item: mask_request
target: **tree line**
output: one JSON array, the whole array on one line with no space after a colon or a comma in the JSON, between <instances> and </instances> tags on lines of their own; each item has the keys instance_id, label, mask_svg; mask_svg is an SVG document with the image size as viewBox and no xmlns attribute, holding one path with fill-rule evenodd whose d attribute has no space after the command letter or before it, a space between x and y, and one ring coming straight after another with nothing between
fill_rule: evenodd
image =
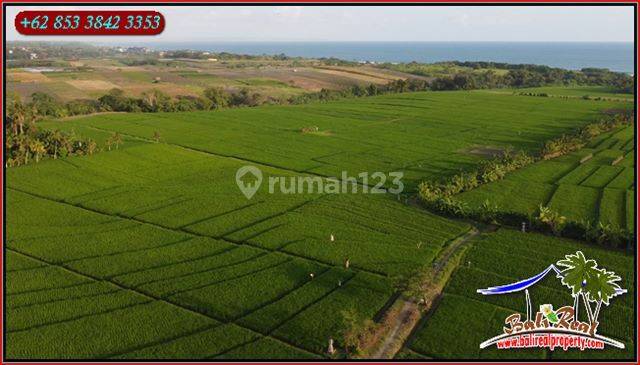
<instances>
[{"instance_id":1,"label":"tree line","mask_svg":"<svg viewBox=\"0 0 640 365\"><path fill-rule=\"evenodd\" d=\"M386 84L355 85L341 90L322 89L317 92L310 92L288 97L276 97L258 93L246 88L238 90L230 90L218 87L206 88L201 96L187 95L170 96L160 90L154 89L144 92L139 97L129 96L121 89L115 88L97 99L78 99L63 103L58 101L52 96L42 92L33 93L30 102L36 118L57 118L101 112L181 112L201 110L212 110L237 107L251 107L263 105L276 105L299 104L336 100L344 98L373 96L382 94L427 91L466 90L492 88L534 87L557 84L558 79L576 72L550 68L546 66L535 66L535 68L518 68L511 70L506 74L500 75L491 70L479 73L461 72L451 76L442 76L430 80L414 78L394 80ZM620 92L633 92L634 82L630 76L598 69L585 69L580 75L589 75L582 81L590 85L607 85ZM575 83L576 79L570 78L562 78L567 82ZM533 71L540 69L544 72Z\"/></svg>"},{"instance_id":2,"label":"tree line","mask_svg":"<svg viewBox=\"0 0 640 365\"><path fill-rule=\"evenodd\" d=\"M579 85L610 86L615 92L626 93L633 93L634 87L634 79L631 75L600 68L584 68L580 70L569 70L541 65L513 64L490 62L465 62L454 61L445 63L427 64L421 64L414 62L406 64L397 65L385 63L378 66L384 68L398 70L416 75L428 77L433 76L433 66L442 66L446 69L451 68L454 74L436 77L431 82L431 90L462 90L496 88L516 88L537 87L551 85ZM457 66L469 69L465 71L454 71ZM496 72L501 70L506 72Z\"/></svg>"},{"instance_id":3,"label":"tree line","mask_svg":"<svg viewBox=\"0 0 640 365\"><path fill-rule=\"evenodd\" d=\"M371 96L389 93L397 93L428 90L429 86L426 81L415 79L396 80L384 85L373 84L366 86L356 85L343 90L335 90L323 89L318 92L311 92L285 98L279 98L258 93L246 88L238 90L228 90L218 87L206 88L201 96L187 95L180 95L173 97L157 89L148 90L137 97L126 95L122 89L115 88L97 99L79 99L63 102L44 92L36 92L31 95L31 99L27 104L32 114L36 119L47 118L59 118L103 112L180 112L240 107L252 107L262 105L275 105L302 104L317 101L327 101L350 97L358 97Z\"/></svg>"}]
</instances>

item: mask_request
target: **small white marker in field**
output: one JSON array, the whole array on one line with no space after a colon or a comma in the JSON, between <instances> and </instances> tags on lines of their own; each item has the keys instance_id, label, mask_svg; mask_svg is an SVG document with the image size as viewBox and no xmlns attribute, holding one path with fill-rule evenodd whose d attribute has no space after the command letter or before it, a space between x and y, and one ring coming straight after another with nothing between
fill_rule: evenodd
<instances>
[{"instance_id":1,"label":"small white marker in field","mask_svg":"<svg viewBox=\"0 0 640 365\"><path fill-rule=\"evenodd\" d=\"M327 352L332 355L335 353L335 349L333 344L334 342L335 341L331 338L330 338Z\"/></svg>"},{"instance_id":2,"label":"small white marker in field","mask_svg":"<svg viewBox=\"0 0 640 365\"><path fill-rule=\"evenodd\" d=\"M315 274L314 273L310 273L310 277L312 280L315 276Z\"/></svg>"},{"instance_id":3,"label":"small white marker in field","mask_svg":"<svg viewBox=\"0 0 640 365\"><path fill-rule=\"evenodd\" d=\"M331 234L330 237L330 241L333 242L335 241L335 238L333 234Z\"/></svg>"}]
</instances>

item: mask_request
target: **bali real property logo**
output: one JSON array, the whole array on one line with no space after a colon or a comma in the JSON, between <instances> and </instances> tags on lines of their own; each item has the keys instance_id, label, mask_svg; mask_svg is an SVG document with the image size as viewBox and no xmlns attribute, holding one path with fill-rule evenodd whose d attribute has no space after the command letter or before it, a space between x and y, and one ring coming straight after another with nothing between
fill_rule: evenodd
<instances>
[{"instance_id":1,"label":"bali real property logo","mask_svg":"<svg viewBox=\"0 0 640 365\"><path fill-rule=\"evenodd\" d=\"M606 345L622 349L626 346L622 342L597 334L598 318L603 304L608 307L611 298L628 292L617 284L621 279L615 273L599 267L595 260L585 258L580 250L574 254L566 255L564 259L550 265L542 272L530 278L510 284L476 290L483 295L497 295L525 291L526 319L519 313L514 313L506 317L504 321L503 333L487 340L480 344L481 350L494 344L499 349L544 348L553 349L560 348L566 351L571 348L584 349L603 349ZM538 283L548 274L554 272L562 284L570 289L574 304L554 309L552 304L541 304L536 314L532 313L532 306L529 288ZM586 313L579 317L581 306Z\"/></svg>"}]
</instances>

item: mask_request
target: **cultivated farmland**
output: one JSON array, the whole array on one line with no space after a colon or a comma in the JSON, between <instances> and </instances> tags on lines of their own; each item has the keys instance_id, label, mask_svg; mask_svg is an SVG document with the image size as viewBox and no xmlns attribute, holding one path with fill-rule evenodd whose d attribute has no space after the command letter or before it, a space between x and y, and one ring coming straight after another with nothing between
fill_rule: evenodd
<instances>
[{"instance_id":1,"label":"cultivated farmland","mask_svg":"<svg viewBox=\"0 0 640 365\"><path fill-rule=\"evenodd\" d=\"M44 127L72 130L103 143L114 131L124 135L122 146L91 156L52 159L7 170L7 299L6 357L13 359L50 358L151 358L172 359L322 358L331 337L341 346L342 311L353 310L362 318L377 319L394 297L395 287L415 270L431 263L448 243L470 230L470 224L448 220L404 203L403 196L363 194L361 184L356 194L270 194L264 182L253 199L247 200L235 184L236 169L248 164L258 166L265 177L340 177L342 170L355 177L361 172L403 171L408 192L422 179L448 175L477 165L485 156L468 152L479 147L503 148L509 145L534 152L542 142L596 119L602 110L620 107L621 102L529 97L478 91L411 93L288 107L277 106L190 113L110 114L40 124ZM625 255L596 251L618 273L629 265ZM411 350L428 356L451 357L455 350L436 351L428 345L410 345ZM495 310L489 302L477 304L474 314L484 309L490 318ZM550 249L556 241L526 236ZM317 126L317 133L301 133L302 128ZM484 245L476 244L473 249L485 257ZM599 187L604 179L593 179L590 183ZM161 136L159 144L151 139L156 132ZM372 186L378 181L360 181Z\"/></svg>"},{"instance_id":2,"label":"cultivated farmland","mask_svg":"<svg viewBox=\"0 0 640 365\"><path fill-rule=\"evenodd\" d=\"M457 199L477 207L488 201L497 205L499 210L519 213L527 215L534 214L540 205L548 206L571 220L581 222L598 222L634 232L634 166L635 162L634 137L634 125L599 136L581 150L559 158L539 162L512 173L503 180L460 194Z\"/></svg>"},{"instance_id":3,"label":"cultivated farmland","mask_svg":"<svg viewBox=\"0 0 640 365\"><path fill-rule=\"evenodd\" d=\"M363 171L404 171L404 183L411 189L424 179L440 178L474 166L488 155L472 152L478 148L503 148L508 146L536 153L543 142L598 118L600 112L607 109L628 107L628 102L617 102L528 97L482 91L464 92L427 92L391 95L355 100L349 99L336 102L284 107L274 106L206 112L137 114L110 114L42 125L47 127L73 130L102 141L115 131L127 137L150 140L155 131L159 131L165 142L199 151L250 161L297 172L339 177L342 171L347 171L352 177ZM319 133L300 133L301 128L316 126ZM374 186L377 181L368 181Z\"/></svg>"},{"instance_id":4,"label":"cultivated farmland","mask_svg":"<svg viewBox=\"0 0 640 365\"><path fill-rule=\"evenodd\" d=\"M358 85L365 86L371 84L382 85L397 79L406 79L411 76L405 73L366 66L341 67L324 65L316 60L293 61L259 60L261 61L236 60L214 61L181 59L165 60L143 65L128 65L126 60L110 59L82 59L70 62L59 60L66 68L7 68L7 89L26 99L31 98L32 93L36 91L46 92L60 101L100 97L113 88L122 89L127 95L138 96L152 89L157 89L169 95L201 95L207 87L219 87L229 90L238 90L244 88L267 96L287 98L309 92L319 91L323 88L336 90Z\"/></svg>"}]
</instances>

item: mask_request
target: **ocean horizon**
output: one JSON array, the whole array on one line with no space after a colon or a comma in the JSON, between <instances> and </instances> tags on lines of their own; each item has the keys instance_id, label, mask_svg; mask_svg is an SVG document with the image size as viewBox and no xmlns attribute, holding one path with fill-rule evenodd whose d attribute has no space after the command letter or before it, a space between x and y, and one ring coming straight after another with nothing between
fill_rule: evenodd
<instances>
[{"instance_id":1,"label":"ocean horizon","mask_svg":"<svg viewBox=\"0 0 640 365\"><path fill-rule=\"evenodd\" d=\"M619 72L634 73L634 42L326 42L322 41L304 42L297 41L287 42L226 42L187 42L129 43L128 45L146 46L158 50L170 50L185 49L253 55L269 55L284 54L288 56L310 58L333 57L349 61L364 62L380 62L405 63L414 61L424 63L452 61L486 61L516 64L535 64L574 70L591 67L608 69Z\"/></svg>"}]
</instances>

